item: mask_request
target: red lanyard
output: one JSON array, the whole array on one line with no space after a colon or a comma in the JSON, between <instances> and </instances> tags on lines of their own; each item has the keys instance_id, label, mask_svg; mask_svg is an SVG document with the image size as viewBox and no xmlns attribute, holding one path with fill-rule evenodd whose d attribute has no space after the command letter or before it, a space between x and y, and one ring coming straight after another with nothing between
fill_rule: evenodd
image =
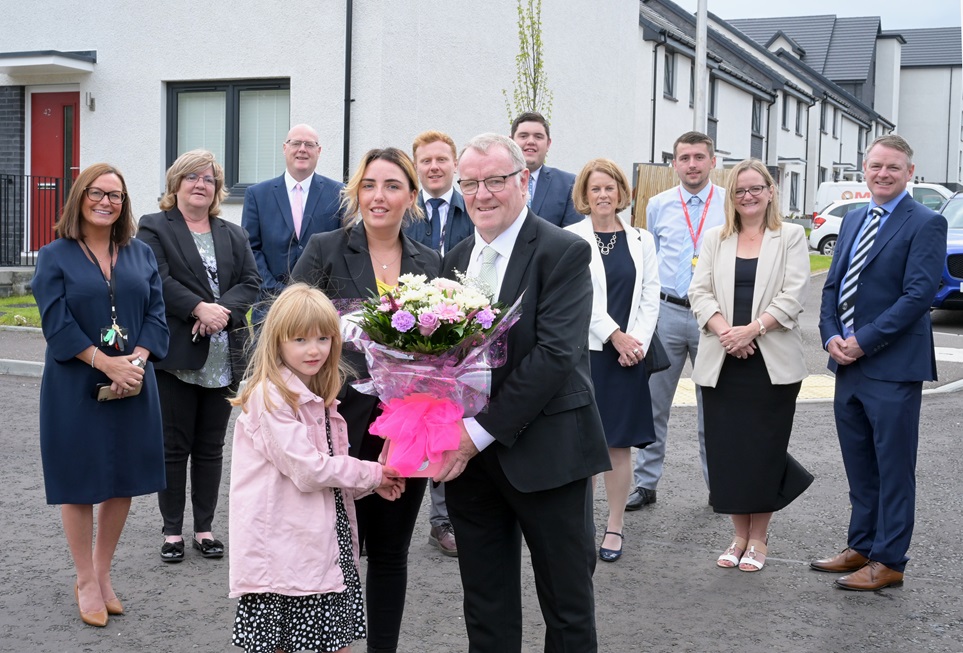
<instances>
[{"instance_id":1,"label":"red lanyard","mask_svg":"<svg viewBox=\"0 0 963 653\"><path fill-rule=\"evenodd\" d=\"M679 190L680 200L693 244L693 251L697 253L698 247L698 242L702 231L714 190L714 186L710 185L710 192L706 201L699 225L698 232L694 231L686 203L683 199L681 188Z\"/></svg>"}]
</instances>

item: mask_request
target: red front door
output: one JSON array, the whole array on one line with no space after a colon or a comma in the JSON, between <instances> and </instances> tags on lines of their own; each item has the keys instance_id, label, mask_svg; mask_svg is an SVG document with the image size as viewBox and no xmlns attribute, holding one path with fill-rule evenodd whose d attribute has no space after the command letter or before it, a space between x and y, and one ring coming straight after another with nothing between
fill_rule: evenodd
<instances>
[{"instance_id":1,"label":"red front door","mask_svg":"<svg viewBox=\"0 0 963 653\"><path fill-rule=\"evenodd\" d=\"M71 181L76 178L79 171L79 92L33 92L31 96L31 170L30 249L34 252L54 238L54 226L67 195Z\"/></svg>"}]
</instances>

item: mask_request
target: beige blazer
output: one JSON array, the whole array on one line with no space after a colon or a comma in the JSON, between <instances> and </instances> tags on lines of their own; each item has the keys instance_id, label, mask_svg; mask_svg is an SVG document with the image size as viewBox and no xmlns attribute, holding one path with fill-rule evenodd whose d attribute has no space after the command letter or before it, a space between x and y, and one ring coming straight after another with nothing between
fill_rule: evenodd
<instances>
[{"instance_id":1,"label":"beige blazer","mask_svg":"<svg viewBox=\"0 0 963 653\"><path fill-rule=\"evenodd\" d=\"M801 225L783 224L780 230L765 230L759 255L752 304L752 316L754 320L766 312L778 321L778 325L755 341L764 358L772 384L783 385L801 381L807 374L798 316L802 313L810 278L810 264L805 232ZM699 348L692 375L693 383L714 388L727 355L717 336L705 327L713 314L720 313L728 323L732 322L735 261L737 248L737 235L721 240L721 226L706 232L700 255L688 294L694 315L701 329Z\"/></svg>"},{"instance_id":2,"label":"beige blazer","mask_svg":"<svg viewBox=\"0 0 963 653\"><path fill-rule=\"evenodd\" d=\"M649 232L635 228L620 216L616 216L622 224L636 273L633 289L633 303L631 307L626 332L640 341L644 351L648 351L653 333L656 328L660 305L659 300L660 284L654 237ZM590 263L593 291L593 304L589 335L589 350L600 351L619 326L608 314L607 299L607 285L604 264L596 241L591 218L587 217L581 221L564 228L580 236L592 246L592 257Z\"/></svg>"}]
</instances>

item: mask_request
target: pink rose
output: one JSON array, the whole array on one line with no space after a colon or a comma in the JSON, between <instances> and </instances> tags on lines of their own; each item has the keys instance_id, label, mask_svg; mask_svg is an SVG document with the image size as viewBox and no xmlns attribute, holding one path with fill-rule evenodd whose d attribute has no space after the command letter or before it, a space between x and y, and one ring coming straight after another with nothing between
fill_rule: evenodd
<instances>
[{"instance_id":1,"label":"pink rose","mask_svg":"<svg viewBox=\"0 0 963 653\"><path fill-rule=\"evenodd\" d=\"M428 311L418 316L418 329L423 336L430 336L437 330L440 325L440 321L437 315Z\"/></svg>"}]
</instances>

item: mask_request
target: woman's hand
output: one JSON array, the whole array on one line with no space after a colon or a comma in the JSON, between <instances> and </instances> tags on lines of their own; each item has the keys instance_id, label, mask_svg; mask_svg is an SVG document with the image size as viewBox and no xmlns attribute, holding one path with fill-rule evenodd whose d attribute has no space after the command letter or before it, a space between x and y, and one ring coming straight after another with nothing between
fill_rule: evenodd
<instances>
[{"instance_id":1,"label":"woman's hand","mask_svg":"<svg viewBox=\"0 0 963 653\"><path fill-rule=\"evenodd\" d=\"M387 500L392 501L400 498L405 489L405 479L399 476L397 471L393 468L385 466L382 471L382 483L374 489L378 495Z\"/></svg>"},{"instance_id":2,"label":"woman's hand","mask_svg":"<svg viewBox=\"0 0 963 653\"><path fill-rule=\"evenodd\" d=\"M610 336L610 341L619 353L619 362L623 367L627 367L636 365L643 361L645 356L645 352L641 342L633 336L618 329Z\"/></svg>"},{"instance_id":3,"label":"woman's hand","mask_svg":"<svg viewBox=\"0 0 963 653\"><path fill-rule=\"evenodd\" d=\"M134 364L136 360L146 363L146 357L135 348L134 352L128 355L118 356L98 355L95 360L95 368L106 374L111 381L111 389L115 394L123 396L141 385L145 371L142 364Z\"/></svg>"},{"instance_id":4,"label":"woman's hand","mask_svg":"<svg viewBox=\"0 0 963 653\"><path fill-rule=\"evenodd\" d=\"M197 321L192 329L192 333L199 333L203 336L213 335L226 327L230 318L230 310L216 303L200 302L195 307L192 312Z\"/></svg>"},{"instance_id":5,"label":"woman's hand","mask_svg":"<svg viewBox=\"0 0 963 653\"><path fill-rule=\"evenodd\" d=\"M728 354L744 359L755 352L756 346L754 342L759 333L758 324L754 322L744 326L731 327L720 332L719 337L720 344L722 344Z\"/></svg>"}]
</instances>

